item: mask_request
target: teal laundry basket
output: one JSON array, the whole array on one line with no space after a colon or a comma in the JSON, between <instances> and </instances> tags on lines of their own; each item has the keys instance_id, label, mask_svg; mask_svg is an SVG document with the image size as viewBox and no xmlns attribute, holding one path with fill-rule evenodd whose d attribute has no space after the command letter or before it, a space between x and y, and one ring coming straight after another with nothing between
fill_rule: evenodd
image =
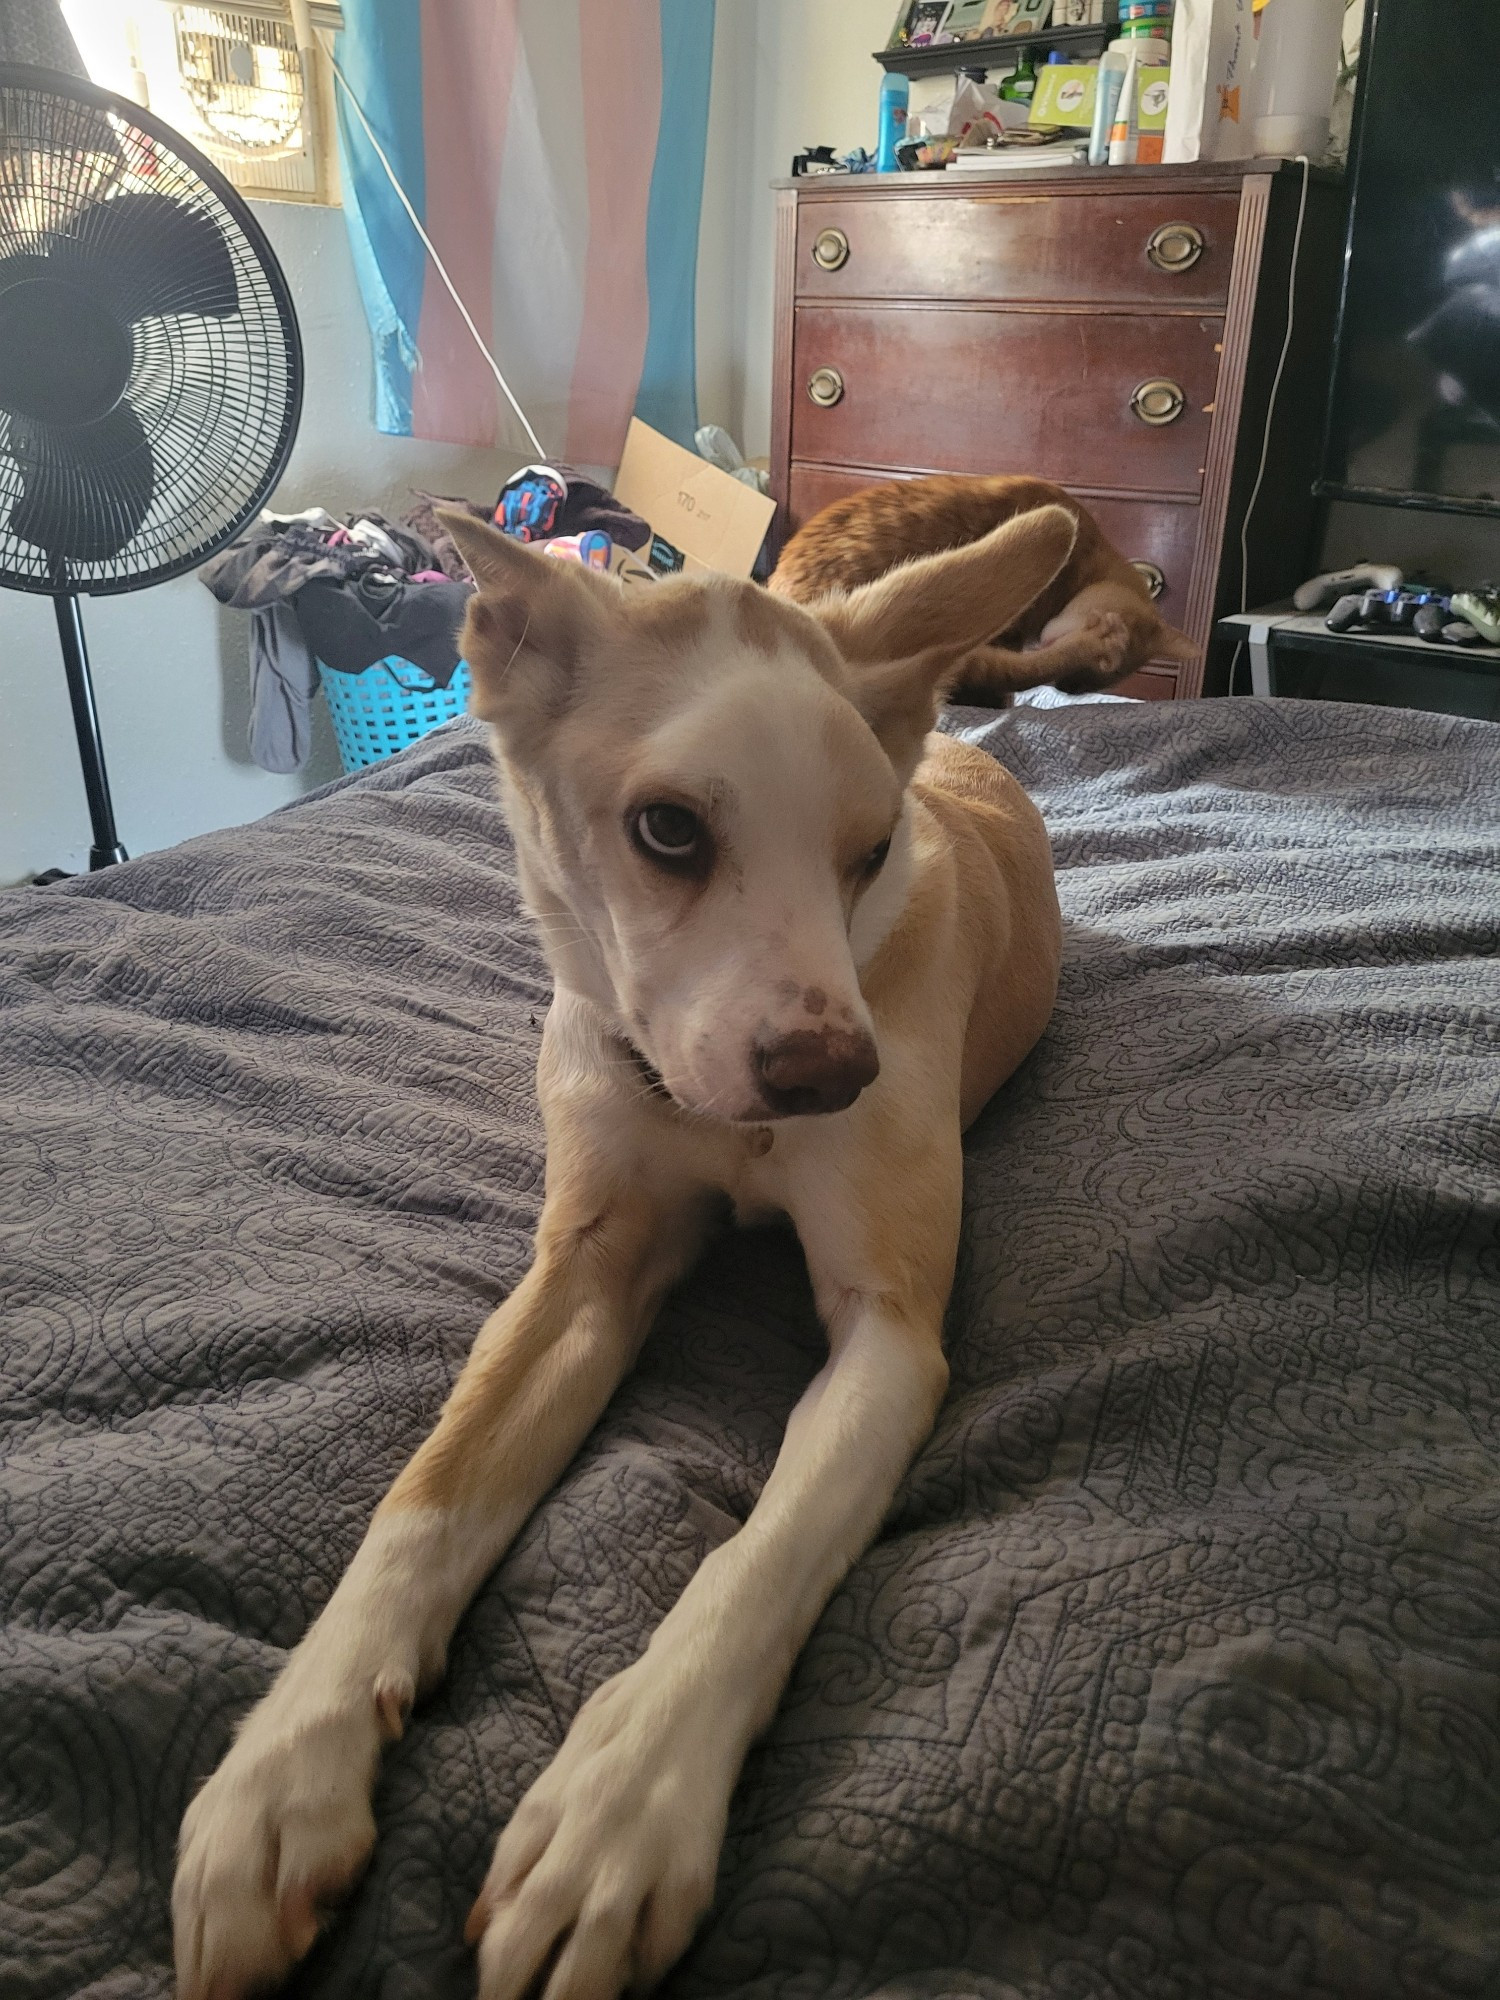
<instances>
[{"instance_id":1,"label":"teal laundry basket","mask_svg":"<svg viewBox=\"0 0 1500 2000\"><path fill-rule=\"evenodd\" d=\"M357 674L338 672L320 664L320 678L344 769L351 773L403 750L434 729L466 712L471 676L466 662L460 662L447 688L439 687L418 665L393 655Z\"/></svg>"}]
</instances>

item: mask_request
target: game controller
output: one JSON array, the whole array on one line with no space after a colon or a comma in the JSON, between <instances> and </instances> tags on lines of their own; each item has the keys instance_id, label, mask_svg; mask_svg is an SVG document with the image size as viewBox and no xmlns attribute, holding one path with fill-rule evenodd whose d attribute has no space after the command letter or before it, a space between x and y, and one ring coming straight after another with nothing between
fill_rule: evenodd
<instances>
[{"instance_id":1,"label":"game controller","mask_svg":"<svg viewBox=\"0 0 1500 2000\"><path fill-rule=\"evenodd\" d=\"M1413 627L1418 613L1436 608L1446 611L1446 599L1434 591L1407 591L1397 587L1342 595L1324 619L1328 630L1342 632L1361 625L1367 628L1400 630Z\"/></svg>"},{"instance_id":2,"label":"game controller","mask_svg":"<svg viewBox=\"0 0 1500 2000\"><path fill-rule=\"evenodd\" d=\"M1492 645L1500 644L1500 592L1486 586L1475 590L1455 594L1451 601L1451 612L1475 629L1483 640Z\"/></svg>"},{"instance_id":3,"label":"game controller","mask_svg":"<svg viewBox=\"0 0 1500 2000\"><path fill-rule=\"evenodd\" d=\"M1364 591L1388 592L1400 589L1405 579L1401 569L1391 565L1365 563L1337 572L1323 574L1304 583L1292 594L1295 610L1304 614L1324 609L1350 594L1361 595L1354 586L1363 586Z\"/></svg>"},{"instance_id":4,"label":"game controller","mask_svg":"<svg viewBox=\"0 0 1500 2000\"><path fill-rule=\"evenodd\" d=\"M1438 591L1393 589L1343 594L1323 620L1328 630L1341 634L1356 630L1410 631L1426 643L1461 645L1484 643L1485 634L1455 612L1468 607L1463 595L1452 599Z\"/></svg>"}]
</instances>

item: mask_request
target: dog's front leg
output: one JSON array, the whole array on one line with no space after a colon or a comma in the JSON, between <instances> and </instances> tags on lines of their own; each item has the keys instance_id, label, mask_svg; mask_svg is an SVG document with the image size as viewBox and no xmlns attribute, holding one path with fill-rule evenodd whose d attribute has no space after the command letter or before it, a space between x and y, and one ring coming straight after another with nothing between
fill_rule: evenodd
<instances>
[{"instance_id":1,"label":"dog's front leg","mask_svg":"<svg viewBox=\"0 0 1500 2000\"><path fill-rule=\"evenodd\" d=\"M793 1411L774 1470L743 1529L708 1556L637 1662L600 1688L579 1713L556 1759L528 1793L504 1833L469 1925L480 1942L480 2000L518 2000L543 1979L545 2000L607 2000L654 1984L684 1950L712 1895L730 1797L749 1745L773 1716L796 1657L839 1580L876 1534L904 1471L930 1429L948 1381L940 1330L952 1274L961 1193L957 1111L949 1142L903 1147L900 1200L872 1204L845 1161L813 1176L806 1216L794 1210L829 1336L831 1356Z\"/></svg>"},{"instance_id":2,"label":"dog's front leg","mask_svg":"<svg viewBox=\"0 0 1500 2000\"><path fill-rule=\"evenodd\" d=\"M185 1816L172 1901L179 2000L230 2000L278 1982L313 1942L322 1907L348 1889L367 1861L376 1835L370 1801L381 1745L399 1736L412 1701L440 1675L452 1630L474 1592L576 1451L634 1357L660 1297L690 1261L699 1237L700 1210L692 1185L669 1178L656 1151L633 1154L629 1134L567 1103L549 1106L548 1188L533 1267L511 1297L486 1322L436 1427L379 1507L348 1572Z\"/></svg>"}]
</instances>

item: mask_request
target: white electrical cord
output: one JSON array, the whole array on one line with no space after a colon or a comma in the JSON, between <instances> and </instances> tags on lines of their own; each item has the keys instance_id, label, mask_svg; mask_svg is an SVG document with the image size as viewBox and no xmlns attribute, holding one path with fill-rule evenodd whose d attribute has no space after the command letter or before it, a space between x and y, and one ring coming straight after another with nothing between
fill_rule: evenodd
<instances>
[{"instance_id":1,"label":"white electrical cord","mask_svg":"<svg viewBox=\"0 0 1500 2000\"><path fill-rule=\"evenodd\" d=\"M1288 289L1286 330L1271 389L1258 471L1242 520L1240 535L1241 571L1240 616L1248 611L1248 544L1250 523L1264 483L1278 398L1292 342L1295 320L1295 293L1310 179L1310 158L1304 154L1296 156L1303 169L1302 185L1291 256ZM1244 640L1237 642L1231 663L1227 693L1232 697L1235 691L1235 680Z\"/></svg>"},{"instance_id":2,"label":"white electrical cord","mask_svg":"<svg viewBox=\"0 0 1500 2000\"><path fill-rule=\"evenodd\" d=\"M325 38L324 47L333 73L435 268L500 388L523 427L539 459L545 459L548 454L474 322L406 194L359 101Z\"/></svg>"}]
</instances>

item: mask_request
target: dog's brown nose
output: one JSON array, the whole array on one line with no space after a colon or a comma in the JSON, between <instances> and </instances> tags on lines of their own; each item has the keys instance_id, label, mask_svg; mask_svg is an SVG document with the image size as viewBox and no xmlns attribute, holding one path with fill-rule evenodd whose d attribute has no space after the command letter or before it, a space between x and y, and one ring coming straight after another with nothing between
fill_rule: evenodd
<instances>
[{"instance_id":1,"label":"dog's brown nose","mask_svg":"<svg viewBox=\"0 0 1500 2000\"><path fill-rule=\"evenodd\" d=\"M867 1032L826 1029L797 1030L756 1046L754 1065L760 1088L769 1109L777 1116L798 1116L836 1112L848 1107L879 1073L879 1059L873 1039Z\"/></svg>"}]
</instances>

